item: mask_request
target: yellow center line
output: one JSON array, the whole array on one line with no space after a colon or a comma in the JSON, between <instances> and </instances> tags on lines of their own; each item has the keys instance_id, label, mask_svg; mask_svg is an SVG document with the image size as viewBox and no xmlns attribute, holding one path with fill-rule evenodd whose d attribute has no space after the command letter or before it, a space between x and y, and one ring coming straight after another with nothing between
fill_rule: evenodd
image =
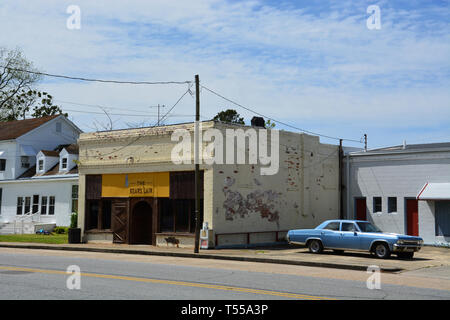
<instances>
[{"instance_id":1,"label":"yellow center line","mask_svg":"<svg viewBox=\"0 0 450 320\"><path fill-rule=\"evenodd\" d=\"M335 299L323 297L291 293L257 289L245 288L229 286L197 283L181 281L155 279L124 276L111 275L88 273L80 273L81 276L88 277L108 279L122 280L139 282L163 284L182 286L191 287L212 289L246 293L269 295L296 299L319 300L335 300ZM53 274L67 275L72 274L65 271L51 270L16 267L0 266L0 270L16 271L20 271L36 273Z\"/></svg>"}]
</instances>

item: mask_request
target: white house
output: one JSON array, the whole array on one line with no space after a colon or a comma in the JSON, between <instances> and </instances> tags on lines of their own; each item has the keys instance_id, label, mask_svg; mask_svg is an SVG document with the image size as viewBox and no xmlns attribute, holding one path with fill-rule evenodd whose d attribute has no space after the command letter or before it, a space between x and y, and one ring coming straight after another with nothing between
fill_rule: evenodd
<instances>
[{"instance_id":1,"label":"white house","mask_svg":"<svg viewBox=\"0 0 450 320\"><path fill-rule=\"evenodd\" d=\"M422 236L426 244L450 244L450 143L441 143L406 145L402 145L365 151L351 152L344 157L345 180L344 187L347 192L345 202L347 218L351 219L355 218L373 221L382 231Z\"/></svg>"},{"instance_id":2,"label":"white house","mask_svg":"<svg viewBox=\"0 0 450 320\"><path fill-rule=\"evenodd\" d=\"M76 143L81 130L63 116L50 116L36 119L30 119L0 123L0 233L31 233L40 228L50 228L54 226L68 226L70 222L70 216L72 212L77 210L78 178L78 172L76 162L78 158L78 150Z\"/></svg>"}]
</instances>

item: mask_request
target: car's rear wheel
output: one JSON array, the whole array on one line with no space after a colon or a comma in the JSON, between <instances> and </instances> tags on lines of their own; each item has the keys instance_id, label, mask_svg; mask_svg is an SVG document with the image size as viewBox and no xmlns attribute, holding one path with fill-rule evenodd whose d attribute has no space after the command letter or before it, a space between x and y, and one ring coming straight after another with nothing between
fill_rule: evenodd
<instances>
[{"instance_id":1,"label":"car's rear wheel","mask_svg":"<svg viewBox=\"0 0 450 320\"><path fill-rule=\"evenodd\" d=\"M309 251L313 253L321 253L323 250L323 246L321 242L322 241L317 240L313 239L315 240L310 240L308 244Z\"/></svg>"},{"instance_id":2,"label":"car's rear wheel","mask_svg":"<svg viewBox=\"0 0 450 320\"><path fill-rule=\"evenodd\" d=\"M390 250L387 244L383 243L378 243L374 245L373 251L374 253L377 258L385 259L389 257L391 254Z\"/></svg>"}]
</instances>

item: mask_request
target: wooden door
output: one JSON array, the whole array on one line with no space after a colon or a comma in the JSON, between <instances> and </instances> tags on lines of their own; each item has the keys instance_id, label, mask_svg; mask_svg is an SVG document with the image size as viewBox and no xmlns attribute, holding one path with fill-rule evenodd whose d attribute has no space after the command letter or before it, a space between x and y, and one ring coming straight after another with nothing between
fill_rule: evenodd
<instances>
[{"instance_id":1,"label":"wooden door","mask_svg":"<svg viewBox=\"0 0 450 320\"><path fill-rule=\"evenodd\" d=\"M367 220L367 216L366 215L367 211L366 202L366 198L358 198L354 201L356 201L356 219L359 220Z\"/></svg>"},{"instance_id":2,"label":"wooden door","mask_svg":"<svg viewBox=\"0 0 450 320\"><path fill-rule=\"evenodd\" d=\"M417 236L419 235L419 231L418 212L418 200L412 199L407 199L406 202L406 213L407 223L406 221L407 227L407 233L408 235Z\"/></svg>"},{"instance_id":3,"label":"wooden door","mask_svg":"<svg viewBox=\"0 0 450 320\"><path fill-rule=\"evenodd\" d=\"M129 219L128 208L128 200L113 200L112 203L111 218L112 222L113 240L114 243L128 243L128 223Z\"/></svg>"}]
</instances>

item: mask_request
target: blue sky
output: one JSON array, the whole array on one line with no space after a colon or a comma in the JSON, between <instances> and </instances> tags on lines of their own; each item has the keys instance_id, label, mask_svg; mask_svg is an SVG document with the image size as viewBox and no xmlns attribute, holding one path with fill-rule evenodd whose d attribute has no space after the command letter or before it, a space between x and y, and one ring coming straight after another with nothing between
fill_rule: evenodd
<instances>
[{"instance_id":1,"label":"blue sky","mask_svg":"<svg viewBox=\"0 0 450 320\"><path fill-rule=\"evenodd\" d=\"M187 2L176 0L131 0L126 2L117 0L77 1L48 0L42 1L3 0L0 4L0 45L10 48L20 47L40 70L51 73L108 79L150 81L191 80L199 73L202 84L254 110L298 127L331 136L358 140L367 132L370 147L415 143L450 141L450 1L247 1L201 0ZM108 119L100 114L83 114L84 111L103 112L98 108L58 102L63 101L117 108L114 113L127 113L131 116L112 116L115 128L156 123L156 104L172 105L187 89L186 85L162 86L138 86L89 83L44 79L40 86L52 94L60 105L67 109L73 121L85 131L92 131L97 123L106 123ZM201 97L202 119L209 119L225 108L233 107L249 122L252 114L202 90ZM193 120L195 100L188 94L165 123L182 122ZM74 4L81 8L81 30L70 30L66 28L67 7ZM366 11L369 5L378 5L380 9L381 30L369 30L366 25L369 15ZM323 143L336 143L335 139L322 139ZM276 128L291 130L279 124Z\"/></svg>"}]
</instances>

